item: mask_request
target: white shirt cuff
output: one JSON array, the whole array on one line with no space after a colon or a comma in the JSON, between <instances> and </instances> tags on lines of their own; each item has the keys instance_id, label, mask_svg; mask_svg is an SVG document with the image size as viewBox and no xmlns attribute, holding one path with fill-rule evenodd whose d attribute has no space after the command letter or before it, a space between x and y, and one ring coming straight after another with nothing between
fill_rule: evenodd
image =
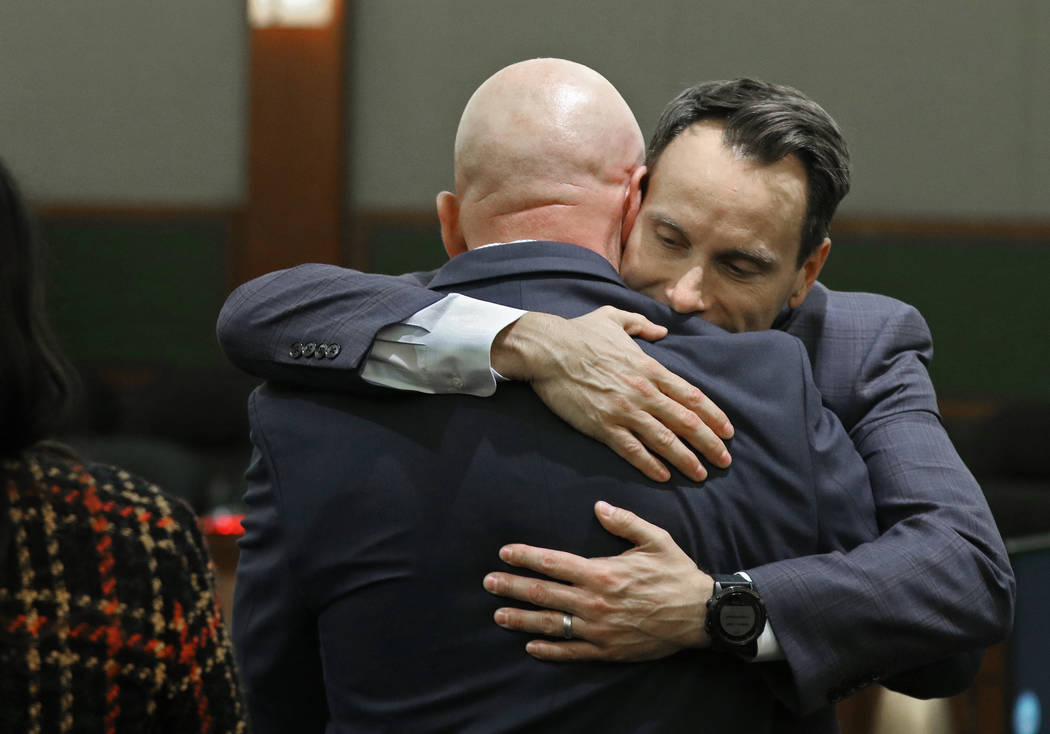
<instances>
[{"instance_id":1,"label":"white shirt cuff","mask_svg":"<svg viewBox=\"0 0 1050 734\"><path fill-rule=\"evenodd\" d=\"M492 342L502 329L522 316L525 311L483 301L458 294L451 294L414 314L403 322L386 327L378 332L372 348L363 365L362 378L369 383L392 388L433 394L444 393L466 394L484 397L494 393L498 376L491 367L490 356Z\"/></svg>"},{"instance_id":2,"label":"white shirt cuff","mask_svg":"<svg viewBox=\"0 0 1050 734\"><path fill-rule=\"evenodd\" d=\"M756 641L757 649L756 655L751 662L763 662L781 660L785 657L774 632L770 620L767 618L765 626L760 636ZM750 577L746 572L738 571L737 574L744 577L747 581L751 581Z\"/></svg>"}]
</instances>

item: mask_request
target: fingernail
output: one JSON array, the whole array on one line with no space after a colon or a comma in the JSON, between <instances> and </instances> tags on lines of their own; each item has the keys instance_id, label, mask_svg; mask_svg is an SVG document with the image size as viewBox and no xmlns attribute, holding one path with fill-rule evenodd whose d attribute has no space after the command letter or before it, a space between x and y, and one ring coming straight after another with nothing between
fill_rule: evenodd
<instances>
[{"instance_id":1,"label":"fingernail","mask_svg":"<svg viewBox=\"0 0 1050 734\"><path fill-rule=\"evenodd\" d=\"M496 578L493 574L489 574L484 578L483 583L485 589L491 592L495 592L497 583Z\"/></svg>"},{"instance_id":2,"label":"fingernail","mask_svg":"<svg viewBox=\"0 0 1050 734\"><path fill-rule=\"evenodd\" d=\"M542 643L532 641L527 643L525 649L528 654L535 656L539 656L543 648Z\"/></svg>"},{"instance_id":3,"label":"fingernail","mask_svg":"<svg viewBox=\"0 0 1050 734\"><path fill-rule=\"evenodd\" d=\"M707 471L703 465L698 465L694 474L694 479L697 481L702 481L706 479L708 475Z\"/></svg>"},{"instance_id":4,"label":"fingernail","mask_svg":"<svg viewBox=\"0 0 1050 734\"><path fill-rule=\"evenodd\" d=\"M729 466L731 462L731 457L728 450L724 450L719 458L719 466L725 468Z\"/></svg>"},{"instance_id":5,"label":"fingernail","mask_svg":"<svg viewBox=\"0 0 1050 734\"><path fill-rule=\"evenodd\" d=\"M505 626L507 621L508 616L505 610L499 608L494 614L494 619L497 624L501 626Z\"/></svg>"},{"instance_id":6,"label":"fingernail","mask_svg":"<svg viewBox=\"0 0 1050 734\"><path fill-rule=\"evenodd\" d=\"M735 430L731 423L727 420L722 427L722 438L731 438L734 434Z\"/></svg>"},{"instance_id":7,"label":"fingernail","mask_svg":"<svg viewBox=\"0 0 1050 734\"><path fill-rule=\"evenodd\" d=\"M511 552L509 547L505 546L500 549L499 554L500 559L504 561L509 561L511 556Z\"/></svg>"},{"instance_id":8,"label":"fingernail","mask_svg":"<svg viewBox=\"0 0 1050 734\"><path fill-rule=\"evenodd\" d=\"M611 505L604 501L599 501L596 506L596 511L603 517L607 518L611 517L613 509Z\"/></svg>"}]
</instances>

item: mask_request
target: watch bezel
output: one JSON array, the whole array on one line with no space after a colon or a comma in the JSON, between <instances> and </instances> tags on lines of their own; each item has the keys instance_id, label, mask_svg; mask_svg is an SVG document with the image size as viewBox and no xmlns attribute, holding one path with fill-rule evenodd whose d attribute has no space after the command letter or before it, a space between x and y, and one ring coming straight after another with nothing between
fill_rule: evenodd
<instances>
[{"instance_id":1,"label":"watch bezel","mask_svg":"<svg viewBox=\"0 0 1050 734\"><path fill-rule=\"evenodd\" d=\"M760 596L752 589L745 587L729 588L717 597L713 608L714 624L723 643L738 647L742 647L756 640L761 634L765 621L765 611L764 604ZM728 606L739 607L748 607L754 610L754 622L748 632L742 635L734 635L723 626L721 615L723 609Z\"/></svg>"},{"instance_id":2,"label":"watch bezel","mask_svg":"<svg viewBox=\"0 0 1050 734\"><path fill-rule=\"evenodd\" d=\"M740 577L716 577L712 595L707 602L707 615L705 626L714 649L753 657L756 651L757 640L764 630L767 618L763 599L753 587L751 582ZM728 605L737 606L748 606L755 611L754 623L749 631L744 635L732 635L723 627L720 614L722 609Z\"/></svg>"}]
</instances>

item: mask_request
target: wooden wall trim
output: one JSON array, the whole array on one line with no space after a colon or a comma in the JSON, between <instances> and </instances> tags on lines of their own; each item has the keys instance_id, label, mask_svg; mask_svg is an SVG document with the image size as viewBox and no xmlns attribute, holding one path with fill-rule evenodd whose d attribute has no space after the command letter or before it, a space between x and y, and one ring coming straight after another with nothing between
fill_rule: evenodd
<instances>
[{"instance_id":1,"label":"wooden wall trim","mask_svg":"<svg viewBox=\"0 0 1050 734\"><path fill-rule=\"evenodd\" d=\"M244 239L238 276L243 280L301 262L341 262L346 185L346 26L348 22L346 0L334 0L335 15L328 25L317 28L249 28L250 56L248 122L247 199L244 221Z\"/></svg>"}]
</instances>

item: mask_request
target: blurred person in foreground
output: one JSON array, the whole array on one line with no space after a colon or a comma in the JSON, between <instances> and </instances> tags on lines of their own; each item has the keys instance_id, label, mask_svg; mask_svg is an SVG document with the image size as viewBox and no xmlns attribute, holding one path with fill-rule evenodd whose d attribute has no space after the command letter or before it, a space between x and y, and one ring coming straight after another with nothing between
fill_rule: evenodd
<instances>
[{"instance_id":1,"label":"blurred person in foreground","mask_svg":"<svg viewBox=\"0 0 1050 734\"><path fill-rule=\"evenodd\" d=\"M215 598L211 563L193 512L181 501L119 468L87 462L50 437L71 404L75 377L50 330L44 308L44 249L11 175L0 162L0 534L0 732L246 732L231 645Z\"/></svg>"},{"instance_id":2,"label":"blurred person in foreground","mask_svg":"<svg viewBox=\"0 0 1050 734\"><path fill-rule=\"evenodd\" d=\"M849 156L839 128L824 109L795 89L753 79L700 82L667 104L648 147L645 195L618 268L625 283L685 315L694 315L731 331L780 330L799 338L807 349L824 403L840 417L870 473L881 537L846 554L809 555L748 571L769 615L757 652L737 651L759 664L782 659L791 673L780 693L791 706L806 712L843 698L876 681L915 697L951 696L971 685L985 646L1004 639L1011 626L1015 584L1004 546L980 488L956 452L939 420L936 395L926 367L933 352L930 330L915 308L881 295L833 291L816 280L830 250L830 220L849 187ZM736 425L752 411L746 403L718 403L719 411L677 375L640 354L614 318L561 319L546 313L511 313L467 296L422 290L432 273L395 278L324 265L306 265L257 278L232 293L220 317L219 334L227 355L241 368L276 381L353 391L365 382L425 392L499 395L490 366L506 377L527 380L550 408L572 425L607 444L653 479L669 477L658 455L695 480L707 475L686 439L715 466L726 466L724 414ZM677 550L643 542L618 556L589 558L528 545L508 535L501 559L567 583L543 582L502 572L485 575L486 589L541 608L500 608L495 615L497 624L536 635L525 648L540 659L628 661L663 653L682 630L706 621L705 600L695 594L708 577L699 570L673 576L664 572ZM563 613L574 616L573 640L556 639Z\"/></svg>"}]
</instances>

